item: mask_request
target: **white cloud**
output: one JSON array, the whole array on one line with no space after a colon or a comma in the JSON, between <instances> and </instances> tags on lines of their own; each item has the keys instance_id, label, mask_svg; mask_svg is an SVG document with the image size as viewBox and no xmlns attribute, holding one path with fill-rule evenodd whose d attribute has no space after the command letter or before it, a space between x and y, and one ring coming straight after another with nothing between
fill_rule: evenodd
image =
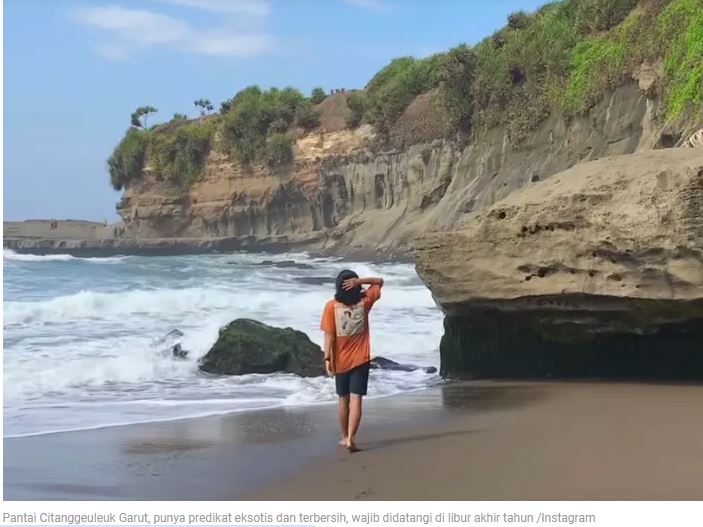
<instances>
[{"instance_id":1,"label":"white cloud","mask_svg":"<svg viewBox=\"0 0 703 527\"><path fill-rule=\"evenodd\" d=\"M268 35L262 34L240 35L232 35L200 34L190 42L189 48L194 52L207 55L219 55L247 57L261 55L274 49L275 40Z\"/></svg>"},{"instance_id":2,"label":"white cloud","mask_svg":"<svg viewBox=\"0 0 703 527\"><path fill-rule=\"evenodd\" d=\"M186 38L189 31L188 26L182 22L165 15L145 10L128 9L117 6L105 6L103 7L90 7L76 12L74 16L77 21L86 25L112 33L116 37L131 42L144 45L177 42Z\"/></svg>"},{"instance_id":3,"label":"white cloud","mask_svg":"<svg viewBox=\"0 0 703 527\"><path fill-rule=\"evenodd\" d=\"M129 52L139 48L158 46L167 46L178 50L207 55L248 57L260 55L273 50L275 46L275 39L264 31L224 29L195 29L185 22L169 16L146 10L129 9L118 6L96 6L86 8L73 13L73 18L78 22L88 27L101 30L102 36L110 39L108 43L102 42L96 46L96 52L102 57L114 60L126 58ZM214 0L164 0L173 3L177 2L203 5L225 3ZM233 0L231 4L260 4L262 2Z\"/></svg>"},{"instance_id":4,"label":"white cloud","mask_svg":"<svg viewBox=\"0 0 703 527\"><path fill-rule=\"evenodd\" d=\"M380 0L345 0L345 2L354 6L370 10L381 12L388 11L392 11L392 6L389 4Z\"/></svg>"},{"instance_id":5,"label":"white cloud","mask_svg":"<svg viewBox=\"0 0 703 527\"><path fill-rule=\"evenodd\" d=\"M268 1L262 0L156 0L158 2L204 10L219 13L232 13L245 14L255 16L267 16L270 12L270 6Z\"/></svg>"}]
</instances>

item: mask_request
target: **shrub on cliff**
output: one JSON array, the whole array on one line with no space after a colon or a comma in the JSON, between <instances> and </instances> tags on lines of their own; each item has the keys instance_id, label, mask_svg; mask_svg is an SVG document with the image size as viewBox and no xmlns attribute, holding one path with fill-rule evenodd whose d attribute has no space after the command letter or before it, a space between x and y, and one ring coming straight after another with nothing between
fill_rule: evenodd
<instances>
[{"instance_id":1,"label":"shrub on cliff","mask_svg":"<svg viewBox=\"0 0 703 527\"><path fill-rule=\"evenodd\" d=\"M528 14L523 11L517 11L519 12L511 13L508 17L508 26L510 29L519 30L525 29L529 26L530 18Z\"/></svg>"},{"instance_id":2,"label":"shrub on cliff","mask_svg":"<svg viewBox=\"0 0 703 527\"><path fill-rule=\"evenodd\" d=\"M461 45L449 51L443 58L439 70L440 87L439 94L439 100L449 116L455 129L465 132L470 130L472 122L472 116L475 111L474 104L474 80L476 73L476 57L473 51L466 45Z\"/></svg>"},{"instance_id":3,"label":"shrub on cliff","mask_svg":"<svg viewBox=\"0 0 703 527\"><path fill-rule=\"evenodd\" d=\"M115 190L121 190L142 176L146 152L149 140L149 132L132 128L128 130L107 161L111 184Z\"/></svg>"},{"instance_id":4,"label":"shrub on cliff","mask_svg":"<svg viewBox=\"0 0 703 527\"><path fill-rule=\"evenodd\" d=\"M347 106L349 109L349 115L347 119L347 126L351 128L356 128L361 124L364 116L366 105L366 96L364 92L353 92L348 97L346 101Z\"/></svg>"},{"instance_id":5,"label":"shrub on cliff","mask_svg":"<svg viewBox=\"0 0 703 527\"><path fill-rule=\"evenodd\" d=\"M215 129L217 125L217 119L211 118L205 121L183 124L174 129L162 132L156 131L152 135L148 151L148 157L154 169L183 189L189 186L200 178L208 155L211 149Z\"/></svg>"},{"instance_id":6,"label":"shrub on cliff","mask_svg":"<svg viewBox=\"0 0 703 527\"><path fill-rule=\"evenodd\" d=\"M637 4L637 0L588 0L579 2L574 5L575 11L574 16L576 29L579 34L586 34L605 31L609 30L621 23L628 15Z\"/></svg>"},{"instance_id":7,"label":"shrub on cliff","mask_svg":"<svg viewBox=\"0 0 703 527\"><path fill-rule=\"evenodd\" d=\"M282 133L274 133L266 140L266 161L269 166L273 167L290 163L293 159L292 140L286 135Z\"/></svg>"},{"instance_id":8,"label":"shrub on cliff","mask_svg":"<svg viewBox=\"0 0 703 527\"><path fill-rule=\"evenodd\" d=\"M224 150L243 163L262 161L267 155L267 137L273 133L277 133L294 125L299 112L305 113L310 104L298 90L288 88L280 90L275 88L266 91L254 86L240 91L231 101L229 111L224 115L222 126L222 143ZM314 116L309 112L303 117L308 127L314 120Z\"/></svg>"},{"instance_id":9,"label":"shrub on cliff","mask_svg":"<svg viewBox=\"0 0 703 527\"><path fill-rule=\"evenodd\" d=\"M325 91L321 88L317 87L312 90L311 94L310 101L312 104L316 105L324 101L326 97Z\"/></svg>"},{"instance_id":10,"label":"shrub on cliff","mask_svg":"<svg viewBox=\"0 0 703 527\"><path fill-rule=\"evenodd\" d=\"M320 112L312 107L312 103L305 101L296 108L295 125L307 131L314 129L320 125Z\"/></svg>"},{"instance_id":11,"label":"shrub on cliff","mask_svg":"<svg viewBox=\"0 0 703 527\"><path fill-rule=\"evenodd\" d=\"M436 87L439 81L439 72L443 55L438 54L425 59L415 59L411 57L406 57L395 59L376 74L366 86L366 103L364 109L364 119L381 132L387 132L391 126L408 106L415 97Z\"/></svg>"},{"instance_id":12,"label":"shrub on cliff","mask_svg":"<svg viewBox=\"0 0 703 527\"><path fill-rule=\"evenodd\" d=\"M550 98L555 82L565 78L569 70L570 52L577 39L569 18L571 12L564 3L547 5L534 14L513 23L518 29L508 27L498 32L497 36L486 39L473 48L475 63L473 82L472 98L465 101L463 116L469 116L474 123L486 127L501 125L506 126L514 140L520 140L530 128L540 122L550 112Z\"/></svg>"}]
</instances>

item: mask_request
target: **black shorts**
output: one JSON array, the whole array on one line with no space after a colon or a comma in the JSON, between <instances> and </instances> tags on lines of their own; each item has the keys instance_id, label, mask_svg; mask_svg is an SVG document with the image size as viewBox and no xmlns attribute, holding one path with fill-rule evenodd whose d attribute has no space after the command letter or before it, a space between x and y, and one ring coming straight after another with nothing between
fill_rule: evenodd
<instances>
[{"instance_id":1,"label":"black shorts","mask_svg":"<svg viewBox=\"0 0 703 527\"><path fill-rule=\"evenodd\" d=\"M366 363L343 373L335 375L336 392L339 397L346 396L350 394L363 395L367 395L368 379L369 377L370 363Z\"/></svg>"}]
</instances>

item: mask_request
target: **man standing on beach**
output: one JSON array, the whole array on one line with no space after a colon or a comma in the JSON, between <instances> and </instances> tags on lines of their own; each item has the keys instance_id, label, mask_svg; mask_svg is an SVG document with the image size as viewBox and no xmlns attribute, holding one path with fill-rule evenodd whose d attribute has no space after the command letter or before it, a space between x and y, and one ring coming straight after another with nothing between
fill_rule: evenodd
<instances>
[{"instance_id":1,"label":"man standing on beach","mask_svg":"<svg viewBox=\"0 0 703 527\"><path fill-rule=\"evenodd\" d=\"M340 444L352 452L359 451L354 440L359 427L362 411L362 398L367 392L370 363L370 337L368 315L373 305L381 297L382 278L359 278L357 274L349 270L343 270L336 278L336 297L326 303L322 316L321 327L325 334L324 345L324 359L328 374L335 376L336 392L339 397L339 419L342 437ZM369 289L363 290L361 285L370 285Z\"/></svg>"}]
</instances>

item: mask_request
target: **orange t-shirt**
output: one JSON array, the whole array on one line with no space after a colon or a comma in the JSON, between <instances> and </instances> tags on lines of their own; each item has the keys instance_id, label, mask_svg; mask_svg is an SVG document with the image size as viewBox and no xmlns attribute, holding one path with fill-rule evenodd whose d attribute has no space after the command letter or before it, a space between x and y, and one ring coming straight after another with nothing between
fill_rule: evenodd
<instances>
[{"instance_id":1,"label":"orange t-shirt","mask_svg":"<svg viewBox=\"0 0 703 527\"><path fill-rule=\"evenodd\" d=\"M321 328L324 332L333 334L332 369L335 374L343 373L370 361L370 336L368 320L368 315L373 305L381 297L381 288L376 284L367 289L365 294L357 304L348 306L333 299L327 302L324 309L321 322Z\"/></svg>"}]
</instances>

